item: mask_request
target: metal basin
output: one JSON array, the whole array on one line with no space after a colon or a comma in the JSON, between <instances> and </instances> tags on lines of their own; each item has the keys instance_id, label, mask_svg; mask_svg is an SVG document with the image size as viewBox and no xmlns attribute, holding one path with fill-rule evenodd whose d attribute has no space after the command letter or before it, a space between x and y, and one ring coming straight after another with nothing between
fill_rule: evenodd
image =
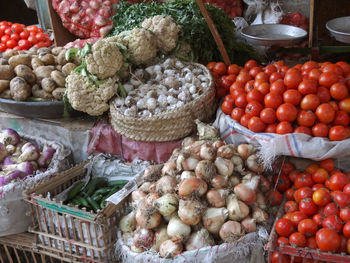
<instances>
[{"instance_id":1,"label":"metal basin","mask_svg":"<svg viewBox=\"0 0 350 263\"><path fill-rule=\"evenodd\" d=\"M252 45L267 46L291 46L300 43L302 39L303 39L307 36L307 32L303 29L296 27L288 25L280 24L260 24L258 25L253 25L243 28L241 33L248 43Z\"/></svg>"},{"instance_id":2,"label":"metal basin","mask_svg":"<svg viewBox=\"0 0 350 263\"><path fill-rule=\"evenodd\" d=\"M341 17L333 19L327 22L326 25L327 31L328 29L330 33L337 41L350 44L350 16L346 16L348 17Z\"/></svg>"}]
</instances>

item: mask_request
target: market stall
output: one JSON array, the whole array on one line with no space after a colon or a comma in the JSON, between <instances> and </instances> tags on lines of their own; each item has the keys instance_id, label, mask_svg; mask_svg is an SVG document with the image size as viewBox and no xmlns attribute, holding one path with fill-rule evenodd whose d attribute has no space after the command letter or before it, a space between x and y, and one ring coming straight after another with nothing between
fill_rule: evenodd
<instances>
[{"instance_id":1,"label":"market stall","mask_svg":"<svg viewBox=\"0 0 350 263\"><path fill-rule=\"evenodd\" d=\"M27 6L38 13L38 25L0 20L0 262L91 262L98 263L121 262L272 262L350 262L350 81L350 35L347 26L350 22L346 1L339 0L339 13L329 1L252 1L184 0L162 1L62 0L26 1Z\"/></svg>"}]
</instances>

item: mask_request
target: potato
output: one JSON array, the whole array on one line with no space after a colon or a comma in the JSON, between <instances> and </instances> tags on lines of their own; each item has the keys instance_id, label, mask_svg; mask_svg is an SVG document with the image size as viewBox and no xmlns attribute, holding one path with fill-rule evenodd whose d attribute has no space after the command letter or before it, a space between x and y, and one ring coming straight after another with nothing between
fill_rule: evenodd
<instances>
[{"instance_id":1,"label":"potato","mask_svg":"<svg viewBox=\"0 0 350 263\"><path fill-rule=\"evenodd\" d=\"M7 99L12 99L11 94L11 93L10 89L8 89L0 93L0 98Z\"/></svg>"},{"instance_id":2,"label":"potato","mask_svg":"<svg viewBox=\"0 0 350 263\"><path fill-rule=\"evenodd\" d=\"M39 67L42 66L44 66L44 63L37 57L33 57L35 58L32 58L31 62L31 66L34 70Z\"/></svg>"},{"instance_id":3,"label":"potato","mask_svg":"<svg viewBox=\"0 0 350 263\"><path fill-rule=\"evenodd\" d=\"M37 51L38 54L43 53L50 53L50 51L51 53L50 48L46 47L41 47L43 48L39 48Z\"/></svg>"},{"instance_id":4,"label":"potato","mask_svg":"<svg viewBox=\"0 0 350 263\"><path fill-rule=\"evenodd\" d=\"M18 51L13 49L8 49L10 50L6 50L3 54L2 57L5 58L9 59L11 57L19 54L19 53Z\"/></svg>"},{"instance_id":5,"label":"potato","mask_svg":"<svg viewBox=\"0 0 350 263\"><path fill-rule=\"evenodd\" d=\"M65 56L66 50L62 50L58 55L56 58L57 64L62 65L62 66L66 64L67 63L69 62L65 59Z\"/></svg>"},{"instance_id":6,"label":"potato","mask_svg":"<svg viewBox=\"0 0 350 263\"><path fill-rule=\"evenodd\" d=\"M58 56L61 51L65 49L62 47L54 47L53 49L52 47L51 53L56 56Z\"/></svg>"},{"instance_id":7,"label":"potato","mask_svg":"<svg viewBox=\"0 0 350 263\"><path fill-rule=\"evenodd\" d=\"M9 87L10 81L6 80L0 80L0 93L1 93L6 90L10 88Z\"/></svg>"},{"instance_id":8,"label":"potato","mask_svg":"<svg viewBox=\"0 0 350 263\"><path fill-rule=\"evenodd\" d=\"M42 89L35 89L37 90L32 90L33 97L40 98L47 100L52 100L54 98L52 94Z\"/></svg>"},{"instance_id":9,"label":"potato","mask_svg":"<svg viewBox=\"0 0 350 263\"><path fill-rule=\"evenodd\" d=\"M55 70L55 67L53 66L40 66L36 68L35 67L34 72L36 76L38 81L40 81L44 78L49 78L51 73L51 72Z\"/></svg>"},{"instance_id":10,"label":"potato","mask_svg":"<svg viewBox=\"0 0 350 263\"><path fill-rule=\"evenodd\" d=\"M0 58L0 65L8 65L8 60L4 58Z\"/></svg>"},{"instance_id":11,"label":"potato","mask_svg":"<svg viewBox=\"0 0 350 263\"><path fill-rule=\"evenodd\" d=\"M15 77L15 73L13 67L9 65L0 65L0 80L10 80Z\"/></svg>"},{"instance_id":12,"label":"potato","mask_svg":"<svg viewBox=\"0 0 350 263\"><path fill-rule=\"evenodd\" d=\"M10 66L16 67L18 65L24 65L31 66L31 55L27 54L21 54L13 56L8 61Z\"/></svg>"},{"instance_id":13,"label":"potato","mask_svg":"<svg viewBox=\"0 0 350 263\"><path fill-rule=\"evenodd\" d=\"M34 46L33 46L28 50L35 53L36 54L37 54L38 48Z\"/></svg>"},{"instance_id":14,"label":"potato","mask_svg":"<svg viewBox=\"0 0 350 263\"><path fill-rule=\"evenodd\" d=\"M51 54L47 53L39 53L38 57L44 64L45 65L54 65L55 63L55 56Z\"/></svg>"},{"instance_id":15,"label":"potato","mask_svg":"<svg viewBox=\"0 0 350 263\"><path fill-rule=\"evenodd\" d=\"M52 92L56 87L56 85L55 81L51 78L43 78L41 82L41 85L42 89L48 92Z\"/></svg>"},{"instance_id":16,"label":"potato","mask_svg":"<svg viewBox=\"0 0 350 263\"><path fill-rule=\"evenodd\" d=\"M55 89L52 93L53 97L57 100L62 100L63 97L65 92L66 88L62 87L59 87Z\"/></svg>"},{"instance_id":17,"label":"potato","mask_svg":"<svg viewBox=\"0 0 350 263\"><path fill-rule=\"evenodd\" d=\"M70 63L70 62L66 64L62 67L62 71L64 75L65 74L67 77L76 67L77 66L73 63Z\"/></svg>"},{"instance_id":18,"label":"potato","mask_svg":"<svg viewBox=\"0 0 350 263\"><path fill-rule=\"evenodd\" d=\"M51 77L55 82L57 85L58 86L63 86L64 88L65 84L65 75L61 72L57 70L51 72Z\"/></svg>"},{"instance_id":19,"label":"potato","mask_svg":"<svg viewBox=\"0 0 350 263\"><path fill-rule=\"evenodd\" d=\"M17 65L14 70L17 76L24 78L27 82L31 84L35 83L36 79L36 77L31 68L25 65Z\"/></svg>"},{"instance_id":20,"label":"potato","mask_svg":"<svg viewBox=\"0 0 350 263\"><path fill-rule=\"evenodd\" d=\"M17 101L24 101L29 97L30 97L32 89L30 85L26 82L24 78L18 77L14 77L10 82L10 89L12 98Z\"/></svg>"}]
</instances>

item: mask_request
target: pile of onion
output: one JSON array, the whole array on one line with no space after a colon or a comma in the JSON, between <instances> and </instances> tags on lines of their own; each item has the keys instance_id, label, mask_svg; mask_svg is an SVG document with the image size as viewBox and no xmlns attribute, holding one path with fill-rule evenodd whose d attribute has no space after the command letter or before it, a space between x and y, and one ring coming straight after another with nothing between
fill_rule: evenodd
<instances>
[{"instance_id":1,"label":"pile of onion","mask_svg":"<svg viewBox=\"0 0 350 263\"><path fill-rule=\"evenodd\" d=\"M264 224L267 220L265 194L268 189L259 181L266 181L262 174L263 168L255 154L256 150L252 145L246 144L234 145L225 143L219 140L211 141L196 140L192 138L186 138L183 142L181 149L176 149L170 159L163 165L148 166L143 177L144 182L132 195L133 211L121 219L119 226L124 235L124 239L133 238L128 244L133 252L141 253L147 250L158 252L162 257L173 258L184 251L197 249L226 242L233 242L248 233L256 231L257 224Z\"/></svg>"}]
</instances>

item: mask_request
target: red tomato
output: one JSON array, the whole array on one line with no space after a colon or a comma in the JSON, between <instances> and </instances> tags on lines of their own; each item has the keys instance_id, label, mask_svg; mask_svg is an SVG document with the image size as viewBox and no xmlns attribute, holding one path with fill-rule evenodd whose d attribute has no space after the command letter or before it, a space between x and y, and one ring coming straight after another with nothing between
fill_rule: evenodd
<instances>
[{"instance_id":1,"label":"red tomato","mask_svg":"<svg viewBox=\"0 0 350 263\"><path fill-rule=\"evenodd\" d=\"M286 161L282 163L280 169L281 167L281 170L283 173L288 175L289 174L293 171L294 171L295 167L293 163Z\"/></svg>"},{"instance_id":2,"label":"red tomato","mask_svg":"<svg viewBox=\"0 0 350 263\"><path fill-rule=\"evenodd\" d=\"M336 73L332 72L323 72L319 77L318 81L321 86L330 87L335 83L338 81L338 75Z\"/></svg>"},{"instance_id":3,"label":"red tomato","mask_svg":"<svg viewBox=\"0 0 350 263\"><path fill-rule=\"evenodd\" d=\"M18 46L23 50L28 50L31 46L30 42L28 40L22 39L18 41Z\"/></svg>"},{"instance_id":4,"label":"red tomato","mask_svg":"<svg viewBox=\"0 0 350 263\"><path fill-rule=\"evenodd\" d=\"M221 87L217 87L216 90L216 96L220 99L225 96L227 92L226 89L225 89Z\"/></svg>"},{"instance_id":5,"label":"red tomato","mask_svg":"<svg viewBox=\"0 0 350 263\"><path fill-rule=\"evenodd\" d=\"M235 104L237 107L244 108L246 107L248 103L246 97L246 95L242 93L242 94L237 95L235 99Z\"/></svg>"},{"instance_id":6,"label":"red tomato","mask_svg":"<svg viewBox=\"0 0 350 263\"><path fill-rule=\"evenodd\" d=\"M311 219L304 219L300 221L298 225L298 232L299 232L307 237L310 237L315 235L318 229L318 225Z\"/></svg>"},{"instance_id":7,"label":"red tomato","mask_svg":"<svg viewBox=\"0 0 350 263\"><path fill-rule=\"evenodd\" d=\"M291 213L291 221L297 226L301 220L309 218L308 217L308 216L302 212L298 211Z\"/></svg>"},{"instance_id":8,"label":"red tomato","mask_svg":"<svg viewBox=\"0 0 350 263\"><path fill-rule=\"evenodd\" d=\"M341 190L339 191L343 190L344 186L349 183L349 178L343 173L336 173L332 175L329 180L329 187L332 191Z\"/></svg>"},{"instance_id":9,"label":"red tomato","mask_svg":"<svg viewBox=\"0 0 350 263\"><path fill-rule=\"evenodd\" d=\"M206 66L208 70L212 71L216 63L217 62L209 62ZM27 29L25 30L28 32L29 32Z\"/></svg>"},{"instance_id":10,"label":"red tomato","mask_svg":"<svg viewBox=\"0 0 350 263\"><path fill-rule=\"evenodd\" d=\"M330 93L328 89L322 86L319 86L316 95L317 95L320 101L320 103L325 103L330 101L331 97Z\"/></svg>"},{"instance_id":11,"label":"red tomato","mask_svg":"<svg viewBox=\"0 0 350 263\"><path fill-rule=\"evenodd\" d=\"M284 205L283 207L285 212L288 213L290 213L294 212L298 210L298 206L296 202L294 201L287 201Z\"/></svg>"},{"instance_id":12,"label":"red tomato","mask_svg":"<svg viewBox=\"0 0 350 263\"><path fill-rule=\"evenodd\" d=\"M286 88L282 79L280 80L276 80L275 82L271 83L270 90L271 93L276 93L282 95L286 90Z\"/></svg>"},{"instance_id":13,"label":"red tomato","mask_svg":"<svg viewBox=\"0 0 350 263\"><path fill-rule=\"evenodd\" d=\"M1 42L6 45L7 41L11 40L9 39L11 38L7 35L3 35L1 38Z\"/></svg>"},{"instance_id":14,"label":"red tomato","mask_svg":"<svg viewBox=\"0 0 350 263\"><path fill-rule=\"evenodd\" d=\"M302 97L301 93L297 90L293 89L292 89L285 91L283 94L283 101L286 103L290 103L296 106L299 104L302 98Z\"/></svg>"},{"instance_id":15,"label":"red tomato","mask_svg":"<svg viewBox=\"0 0 350 263\"><path fill-rule=\"evenodd\" d=\"M26 29L30 32L36 32L34 33L38 32L38 27L34 25L30 25L32 26L27 26Z\"/></svg>"},{"instance_id":16,"label":"red tomato","mask_svg":"<svg viewBox=\"0 0 350 263\"><path fill-rule=\"evenodd\" d=\"M7 41L6 44L7 48L11 49L15 47L17 44L17 42L15 40L11 39Z\"/></svg>"},{"instance_id":17,"label":"red tomato","mask_svg":"<svg viewBox=\"0 0 350 263\"><path fill-rule=\"evenodd\" d=\"M344 74L346 74L350 73L350 65L347 63L343 61L340 61L335 64L339 66L342 68Z\"/></svg>"},{"instance_id":18,"label":"red tomato","mask_svg":"<svg viewBox=\"0 0 350 263\"><path fill-rule=\"evenodd\" d=\"M228 76L222 76L221 82L220 83L223 88L228 91L230 88L230 87L233 83L234 82L230 79L226 77Z\"/></svg>"},{"instance_id":19,"label":"red tomato","mask_svg":"<svg viewBox=\"0 0 350 263\"><path fill-rule=\"evenodd\" d=\"M14 32L18 33L18 34L22 32L24 27L21 25L17 23L13 23L15 24L12 24L11 28L13 31Z\"/></svg>"},{"instance_id":20,"label":"red tomato","mask_svg":"<svg viewBox=\"0 0 350 263\"><path fill-rule=\"evenodd\" d=\"M340 211L340 215L339 213L340 218L346 222L350 222L350 208L348 207L344 208L343 207Z\"/></svg>"},{"instance_id":21,"label":"red tomato","mask_svg":"<svg viewBox=\"0 0 350 263\"><path fill-rule=\"evenodd\" d=\"M348 96L348 89L345 84L339 83L334 83L330 88L330 93L333 99L337 100L341 100L347 98Z\"/></svg>"},{"instance_id":22,"label":"red tomato","mask_svg":"<svg viewBox=\"0 0 350 263\"><path fill-rule=\"evenodd\" d=\"M248 124L248 128L252 131L257 133L259 132L263 132L265 129L265 123L258 117L254 116L249 120Z\"/></svg>"},{"instance_id":23,"label":"red tomato","mask_svg":"<svg viewBox=\"0 0 350 263\"><path fill-rule=\"evenodd\" d=\"M323 221L322 226L324 228L328 228L338 233L342 231L343 226L343 222L339 216L335 215L329 215L331 216L327 216Z\"/></svg>"},{"instance_id":24,"label":"red tomato","mask_svg":"<svg viewBox=\"0 0 350 263\"><path fill-rule=\"evenodd\" d=\"M320 100L317 95L313 94L307 94L307 95L303 97L300 103L300 108L304 110L310 110L314 111L319 105L320 104Z\"/></svg>"},{"instance_id":25,"label":"red tomato","mask_svg":"<svg viewBox=\"0 0 350 263\"><path fill-rule=\"evenodd\" d=\"M311 69L308 73L308 79L318 81L319 78L322 73L321 70L314 68L316 69Z\"/></svg>"},{"instance_id":26,"label":"red tomato","mask_svg":"<svg viewBox=\"0 0 350 263\"><path fill-rule=\"evenodd\" d=\"M293 69L289 69L291 70L288 70L284 77L284 83L288 90L289 89L296 89L300 83L303 79L301 74L299 70Z\"/></svg>"},{"instance_id":27,"label":"red tomato","mask_svg":"<svg viewBox=\"0 0 350 263\"><path fill-rule=\"evenodd\" d=\"M329 176L328 172L324 169L322 168L318 168L312 175L312 177L313 181L319 184L323 184L328 178Z\"/></svg>"},{"instance_id":28,"label":"red tomato","mask_svg":"<svg viewBox=\"0 0 350 263\"><path fill-rule=\"evenodd\" d=\"M340 234L340 245L337 251L339 253L343 253L341 252L347 253L347 240L348 240L344 235Z\"/></svg>"},{"instance_id":29,"label":"red tomato","mask_svg":"<svg viewBox=\"0 0 350 263\"><path fill-rule=\"evenodd\" d=\"M307 243L306 246L311 249L317 249L317 247L316 238L314 237L310 237L307 239Z\"/></svg>"},{"instance_id":30,"label":"red tomato","mask_svg":"<svg viewBox=\"0 0 350 263\"><path fill-rule=\"evenodd\" d=\"M294 201L292 200L294 200L294 196L295 190L294 188L290 188L285 191L285 195L287 199L288 200Z\"/></svg>"},{"instance_id":31,"label":"red tomato","mask_svg":"<svg viewBox=\"0 0 350 263\"><path fill-rule=\"evenodd\" d=\"M314 192L312 198L315 204L319 206L324 206L331 202L331 196L328 190L324 188L320 189L319 189Z\"/></svg>"},{"instance_id":32,"label":"red tomato","mask_svg":"<svg viewBox=\"0 0 350 263\"><path fill-rule=\"evenodd\" d=\"M276 206L281 204L283 200L283 196L282 195L279 191L275 190L273 190L269 192L267 196L267 202L272 206Z\"/></svg>"},{"instance_id":33,"label":"red tomato","mask_svg":"<svg viewBox=\"0 0 350 263\"><path fill-rule=\"evenodd\" d=\"M328 204L324 207L323 212L323 214L326 216L334 215L338 215L339 214L339 210L337 206L334 202L332 202Z\"/></svg>"},{"instance_id":34,"label":"red tomato","mask_svg":"<svg viewBox=\"0 0 350 263\"><path fill-rule=\"evenodd\" d=\"M291 124L289 123L291 122L283 121L279 123L276 128L276 133L279 134L284 134L291 133L293 132L293 128Z\"/></svg>"},{"instance_id":35,"label":"red tomato","mask_svg":"<svg viewBox=\"0 0 350 263\"><path fill-rule=\"evenodd\" d=\"M294 184L297 188L306 187L312 187L314 184L314 180L313 182L312 177L309 173L303 172L298 176L294 182Z\"/></svg>"},{"instance_id":36,"label":"red tomato","mask_svg":"<svg viewBox=\"0 0 350 263\"><path fill-rule=\"evenodd\" d=\"M263 100L264 100L265 107L270 108L276 109L276 108L280 106L282 102L282 96L276 93L269 93L267 94L266 94Z\"/></svg>"},{"instance_id":37,"label":"red tomato","mask_svg":"<svg viewBox=\"0 0 350 263\"><path fill-rule=\"evenodd\" d=\"M317 214L315 214L312 218L312 219L315 223L317 226L321 226L323 221L323 216L319 213Z\"/></svg>"},{"instance_id":38,"label":"red tomato","mask_svg":"<svg viewBox=\"0 0 350 263\"><path fill-rule=\"evenodd\" d=\"M288 176L286 174L282 173L278 176L275 176L274 179L274 183L277 184L277 189L282 192L286 191L291 185L291 183ZM277 179L278 177L278 181Z\"/></svg>"},{"instance_id":39,"label":"red tomato","mask_svg":"<svg viewBox=\"0 0 350 263\"><path fill-rule=\"evenodd\" d=\"M340 238L338 234L334 231L327 228L323 228L319 230L318 230L316 234L316 241L317 245L320 250L328 252L329 251L335 251L339 248L340 244Z\"/></svg>"},{"instance_id":40,"label":"red tomato","mask_svg":"<svg viewBox=\"0 0 350 263\"><path fill-rule=\"evenodd\" d=\"M283 254L278 251L277 251L273 252L273 253L271 257L271 263L290 263L290 256L286 255Z\"/></svg>"},{"instance_id":41,"label":"red tomato","mask_svg":"<svg viewBox=\"0 0 350 263\"><path fill-rule=\"evenodd\" d=\"M227 70L227 74L232 75L230 74L235 75L236 75L240 72L240 68L239 66L235 64L232 64L228 66Z\"/></svg>"},{"instance_id":42,"label":"red tomato","mask_svg":"<svg viewBox=\"0 0 350 263\"><path fill-rule=\"evenodd\" d=\"M240 108L237 108L237 107L233 109L231 113L231 115L232 119L233 119L239 122L241 118L244 114L244 110Z\"/></svg>"},{"instance_id":43,"label":"red tomato","mask_svg":"<svg viewBox=\"0 0 350 263\"><path fill-rule=\"evenodd\" d=\"M350 237L347 241L347 253L350 254Z\"/></svg>"},{"instance_id":44,"label":"red tomato","mask_svg":"<svg viewBox=\"0 0 350 263\"><path fill-rule=\"evenodd\" d=\"M292 182L294 182L297 177L300 173L296 170L293 170L293 171L289 173L289 177Z\"/></svg>"},{"instance_id":45,"label":"red tomato","mask_svg":"<svg viewBox=\"0 0 350 263\"><path fill-rule=\"evenodd\" d=\"M255 80L260 80L264 82L268 82L269 80L269 74L268 76L265 72L261 72L259 73L255 76Z\"/></svg>"},{"instance_id":46,"label":"red tomato","mask_svg":"<svg viewBox=\"0 0 350 263\"><path fill-rule=\"evenodd\" d=\"M1 43L0 44L0 52L5 52L7 48L5 44Z\"/></svg>"},{"instance_id":47,"label":"red tomato","mask_svg":"<svg viewBox=\"0 0 350 263\"><path fill-rule=\"evenodd\" d=\"M299 211L309 216L316 214L318 209L317 205L314 202L311 198L307 198L300 201L299 206Z\"/></svg>"},{"instance_id":48,"label":"red tomato","mask_svg":"<svg viewBox=\"0 0 350 263\"><path fill-rule=\"evenodd\" d=\"M264 71L266 74L270 76L272 74L276 72L277 72L277 68L273 65L267 65L266 67L265 65Z\"/></svg>"},{"instance_id":49,"label":"red tomato","mask_svg":"<svg viewBox=\"0 0 350 263\"><path fill-rule=\"evenodd\" d=\"M285 121L292 122L296 119L297 115L297 111L296 107L292 104L288 103L284 103L277 108L276 115L279 121Z\"/></svg>"},{"instance_id":50,"label":"red tomato","mask_svg":"<svg viewBox=\"0 0 350 263\"><path fill-rule=\"evenodd\" d=\"M249 121L252 116L249 114L245 114L241 117L240 122L240 124L245 127L249 127L248 126Z\"/></svg>"},{"instance_id":51,"label":"red tomato","mask_svg":"<svg viewBox=\"0 0 350 263\"><path fill-rule=\"evenodd\" d=\"M244 89L246 93L248 93L253 90L254 90L254 85L255 81L254 80L250 80L246 82L245 85Z\"/></svg>"},{"instance_id":52,"label":"red tomato","mask_svg":"<svg viewBox=\"0 0 350 263\"><path fill-rule=\"evenodd\" d=\"M312 130L313 136L318 137L327 137L328 135L328 126L326 124L322 123L318 123L312 127Z\"/></svg>"},{"instance_id":53,"label":"red tomato","mask_svg":"<svg viewBox=\"0 0 350 263\"><path fill-rule=\"evenodd\" d=\"M222 62L218 62L214 65L213 70L213 72L215 72L220 75L224 75L225 74L227 69L226 65ZM41 37L42 35L43 34L39 33L35 35L35 39L36 38L38 42L42 41ZM39 37L39 38L37 37L38 35ZM29 28L28 30L30 31ZM40 37L40 41L39 39Z\"/></svg>"},{"instance_id":54,"label":"red tomato","mask_svg":"<svg viewBox=\"0 0 350 263\"><path fill-rule=\"evenodd\" d=\"M250 77L249 73L241 71L237 76L236 81L239 81L245 84L246 83L251 80L253 79Z\"/></svg>"},{"instance_id":55,"label":"red tomato","mask_svg":"<svg viewBox=\"0 0 350 263\"><path fill-rule=\"evenodd\" d=\"M241 82L235 81L230 87L230 93L235 99L237 95L245 93L244 88L244 84ZM237 91L238 91L238 93L234 93Z\"/></svg>"},{"instance_id":56,"label":"red tomato","mask_svg":"<svg viewBox=\"0 0 350 263\"><path fill-rule=\"evenodd\" d=\"M333 197L333 201L341 208L342 208L346 207L350 205L350 195L342 192L340 191L335 191L331 193L332 197Z\"/></svg>"},{"instance_id":57,"label":"red tomato","mask_svg":"<svg viewBox=\"0 0 350 263\"><path fill-rule=\"evenodd\" d=\"M264 98L264 95L262 93L255 89L254 89L249 92L248 91L247 97L247 101L250 102L254 101L263 102Z\"/></svg>"},{"instance_id":58,"label":"red tomato","mask_svg":"<svg viewBox=\"0 0 350 263\"><path fill-rule=\"evenodd\" d=\"M231 101L224 101L222 104L221 108L224 113L230 115L233 109L234 105Z\"/></svg>"},{"instance_id":59,"label":"red tomato","mask_svg":"<svg viewBox=\"0 0 350 263\"><path fill-rule=\"evenodd\" d=\"M324 184L315 184L314 186L313 184L312 191L314 192L322 188L326 188Z\"/></svg>"},{"instance_id":60,"label":"red tomato","mask_svg":"<svg viewBox=\"0 0 350 263\"><path fill-rule=\"evenodd\" d=\"M340 110L344 111L348 113L350 113L350 98L347 98L339 102L339 106Z\"/></svg>"},{"instance_id":61,"label":"red tomato","mask_svg":"<svg viewBox=\"0 0 350 263\"><path fill-rule=\"evenodd\" d=\"M246 114L250 114L252 116L259 116L261 111L263 110L263 106L259 102L255 101L252 101L248 103L245 108L245 112Z\"/></svg>"},{"instance_id":62,"label":"red tomato","mask_svg":"<svg viewBox=\"0 0 350 263\"><path fill-rule=\"evenodd\" d=\"M347 222L343 227L343 235L348 238L350 238L350 222Z\"/></svg>"},{"instance_id":63,"label":"red tomato","mask_svg":"<svg viewBox=\"0 0 350 263\"><path fill-rule=\"evenodd\" d=\"M34 45L38 43L37 38L36 40L35 36L31 36L31 34L28 38L28 41L33 45Z\"/></svg>"},{"instance_id":64,"label":"red tomato","mask_svg":"<svg viewBox=\"0 0 350 263\"><path fill-rule=\"evenodd\" d=\"M9 36L10 36L13 32L11 28L6 28L4 31L5 34Z\"/></svg>"},{"instance_id":65,"label":"red tomato","mask_svg":"<svg viewBox=\"0 0 350 263\"><path fill-rule=\"evenodd\" d=\"M341 67L335 64L330 63L328 64L323 67L322 66L322 71L325 72L333 72L337 74L338 75L342 75L343 73L343 71Z\"/></svg>"},{"instance_id":66,"label":"red tomato","mask_svg":"<svg viewBox=\"0 0 350 263\"><path fill-rule=\"evenodd\" d=\"M269 80L270 81L268 82L273 83L278 80L282 80L282 84L283 82L283 77L280 73L276 72L274 72L270 75Z\"/></svg>"},{"instance_id":67,"label":"red tomato","mask_svg":"<svg viewBox=\"0 0 350 263\"><path fill-rule=\"evenodd\" d=\"M333 141L341 141L347 138L348 138L349 135L347 129L342 126L339 125L331 127L329 131L329 135L328 135L330 140Z\"/></svg>"},{"instance_id":68,"label":"red tomato","mask_svg":"<svg viewBox=\"0 0 350 263\"><path fill-rule=\"evenodd\" d=\"M270 124L275 123L276 119L276 114L274 109L270 108L264 108L260 113L260 119L266 124Z\"/></svg>"},{"instance_id":69,"label":"red tomato","mask_svg":"<svg viewBox=\"0 0 350 263\"><path fill-rule=\"evenodd\" d=\"M29 35L29 34L28 30L24 29L19 35L21 39L28 39Z\"/></svg>"},{"instance_id":70,"label":"red tomato","mask_svg":"<svg viewBox=\"0 0 350 263\"><path fill-rule=\"evenodd\" d=\"M350 183L348 183L348 184L344 186L343 191L345 193L350 195Z\"/></svg>"},{"instance_id":71,"label":"red tomato","mask_svg":"<svg viewBox=\"0 0 350 263\"><path fill-rule=\"evenodd\" d=\"M231 94L227 94L224 98L224 101L227 101L233 104L234 104L234 99Z\"/></svg>"},{"instance_id":72,"label":"red tomato","mask_svg":"<svg viewBox=\"0 0 350 263\"><path fill-rule=\"evenodd\" d=\"M276 242L278 247L282 246L286 246L290 244L289 243L288 238L284 237L279 237Z\"/></svg>"},{"instance_id":73,"label":"red tomato","mask_svg":"<svg viewBox=\"0 0 350 263\"><path fill-rule=\"evenodd\" d=\"M257 62L254 60L250 60L246 62L244 66L244 68L249 70L254 67L258 67L259 66Z\"/></svg>"},{"instance_id":74,"label":"red tomato","mask_svg":"<svg viewBox=\"0 0 350 263\"><path fill-rule=\"evenodd\" d=\"M298 232L296 232L294 233L289 236L289 240L290 244L298 247L305 247L306 243L306 239L304 235Z\"/></svg>"},{"instance_id":75,"label":"red tomato","mask_svg":"<svg viewBox=\"0 0 350 263\"><path fill-rule=\"evenodd\" d=\"M340 125L345 127L349 125L350 121L350 118L347 112L339 110L341 111L337 111L335 115L335 118L333 123L336 125Z\"/></svg>"},{"instance_id":76,"label":"red tomato","mask_svg":"<svg viewBox=\"0 0 350 263\"><path fill-rule=\"evenodd\" d=\"M298 125L308 127L312 127L316 120L316 115L311 111L305 111L303 110L299 112L297 118Z\"/></svg>"},{"instance_id":77,"label":"red tomato","mask_svg":"<svg viewBox=\"0 0 350 263\"><path fill-rule=\"evenodd\" d=\"M316 163L312 163L308 165L305 170L307 173L312 174L319 168L319 165Z\"/></svg>"},{"instance_id":78,"label":"red tomato","mask_svg":"<svg viewBox=\"0 0 350 263\"><path fill-rule=\"evenodd\" d=\"M49 38L47 34L39 32L39 34L38 32L35 36L38 41L38 42L42 42L48 40ZM226 73L226 64L225 66L225 72L220 75L222 75ZM215 65L214 67L214 72L215 70ZM219 72L216 73L220 74ZM222 63L221 61L220 63Z\"/></svg>"},{"instance_id":79,"label":"red tomato","mask_svg":"<svg viewBox=\"0 0 350 263\"><path fill-rule=\"evenodd\" d=\"M265 96L268 92L269 94L270 88L270 84L266 83L268 82L264 82L260 84L259 84L257 88L256 88L259 92ZM255 86L255 83L254 84Z\"/></svg>"},{"instance_id":80,"label":"red tomato","mask_svg":"<svg viewBox=\"0 0 350 263\"><path fill-rule=\"evenodd\" d=\"M294 194L294 200L298 203L302 200L308 198L312 198L312 193L313 195L312 189L309 187L302 187L298 189L297 189Z\"/></svg>"},{"instance_id":81,"label":"red tomato","mask_svg":"<svg viewBox=\"0 0 350 263\"><path fill-rule=\"evenodd\" d=\"M324 103L320 105L319 105L316 110L316 115L319 121L326 124L331 123L334 119L335 115L335 111L332 106L328 103Z\"/></svg>"},{"instance_id":82,"label":"red tomato","mask_svg":"<svg viewBox=\"0 0 350 263\"><path fill-rule=\"evenodd\" d=\"M302 71L315 69L319 68L319 66L317 62L313 61L308 61L304 63L301 68Z\"/></svg>"},{"instance_id":83,"label":"red tomato","mask_svg":"<svg viewBox=\"0 0 350 263\"><path fill-rule=\"evenodd\" d=\"M15 40L13 41L17 42L21 39L20 38L19 34L15 33L13 33L10 35L10 39Z\"/></svg>"},{"instance_id":84,"label":"red tomato","mask_svg":"<svg viewBox=\"0 0 350 263\"><path fill-rule=\"evenodd\" d=\"M266 127L265 132L268 133L276 133L276 130L277 126L274 122L274 124L268 124Z\"/></svg>"},{"instance_id":85,"label":"red tomato","mask_svg":"<svg viewBox=\"0 0 350 263\"><path fill-rule=\"evenodd\" d=\"M318 86L316 81L312 80L304 80L299 84L298 89L298 90L302 95L311 94L316 94Z\"/></svg>"},{"instance_id":86,"label":"red tomato","mask_svg":"<svg viewBox=\"0 0 350 263\"><path fill-rule=\"evenodd\" d=\"M290 220L282 218L283 219L279 219L276 223L276 231L280 236L284 237L288 237L294 232L295 228L293 224Z\"/></svg>"}]
</instances>

